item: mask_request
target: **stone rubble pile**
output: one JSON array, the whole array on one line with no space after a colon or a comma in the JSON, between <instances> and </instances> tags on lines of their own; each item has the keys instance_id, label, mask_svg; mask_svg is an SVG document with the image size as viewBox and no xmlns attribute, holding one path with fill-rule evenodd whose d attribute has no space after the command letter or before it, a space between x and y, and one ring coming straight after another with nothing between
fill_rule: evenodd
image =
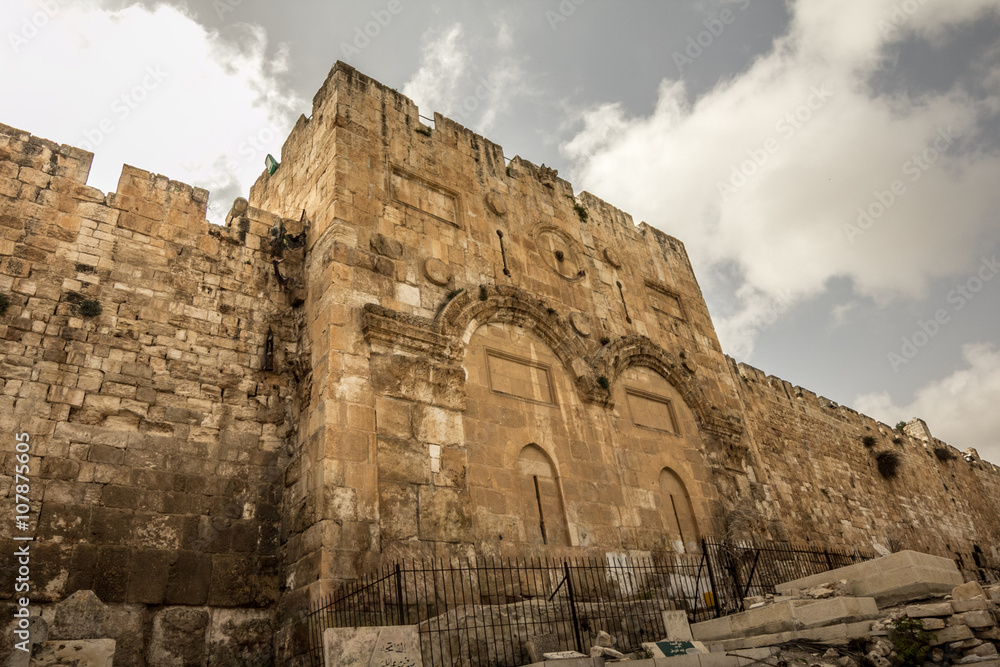
<instances>
[{"instance_id":1,"label":"stone rubble pile","mask_svg":"<svg viewBox=\"0 0 1000 667\"><path fill-rule=\"evenodd\" d=\"M826 667L893 667L901 664L904 659L892 640L895 628L905 625L904 619L919 621L919 628L928 634L925 661L927 667L958 665L975 665L979 667L1000 667L1000 584L984 588L977 582L969 582L955 587L950 595L910 604L902 604L880 609L878 617L870 622L867 631L855 631L853 636L818 635L812 640L788 640L782 643L781 659L788 664L801 659L811 666ZM846 579L803 590L794 596L772 595L747 598L744 603L747 610L756 610L797 600L826 600L836 597L846 597ZM741 638L738 643L759 646L752 635ZM733 640L709 646L714 649L733 648ZM835 644L825 650L821 648L824 644Z\"/></svg>"}]
</instances>

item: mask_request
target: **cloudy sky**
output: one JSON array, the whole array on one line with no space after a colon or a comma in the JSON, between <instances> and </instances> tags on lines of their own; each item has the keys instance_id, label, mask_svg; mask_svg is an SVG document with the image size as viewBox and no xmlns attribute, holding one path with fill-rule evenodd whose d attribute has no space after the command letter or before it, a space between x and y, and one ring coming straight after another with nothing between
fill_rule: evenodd
<instances>
[{"instance_id":1,"label":"cloudy sky","mask_svg":"<svg viewBox=\"0 0 1000 667\"><path fill-rule=\"evenodd\" d=\"M1000 459L1000 0L700 0L682 3L633 0L371 1L170 0L5 0L0 51L0 122L96 152L90 185L114 191L123 162L212 190L210 217L217 221L260 172L267 152L280 157L280 144L338 58L411 97L428 117L438 110L504 146L505 152L556 168L580 190L589 191L686 242L726 352L771 373L891 423L919 415L934 434L962 449L974 445L986 459Z\"/></svg>"}]
</instances>

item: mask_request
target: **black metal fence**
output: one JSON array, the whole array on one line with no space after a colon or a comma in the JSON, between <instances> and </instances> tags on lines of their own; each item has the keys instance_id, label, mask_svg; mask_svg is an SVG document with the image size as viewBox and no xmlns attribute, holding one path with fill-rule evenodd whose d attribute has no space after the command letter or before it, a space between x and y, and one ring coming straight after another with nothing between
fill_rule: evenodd
<instances>
[{"instance_id":1,"label":"black metal fence","mask_svg":"<svg viewBox=\"0 0 1000 667\"><path fill-rule=\"evenodd\" d=\"M779 543L722 542L706 538L701 554L655 554L645 558L609 553L605 559L481 559L473 561L417 561L397 563L341 588L336 594L318 603L308 615L311 662L322 665L322 635L326 628L417 624L424 666L439 667L458 665L513 667L529 663L524 644L530 640L586 653L595 635L602 630L615 636L620 650L638 650L643 642L660 640L665 634L662 610L684 609L691 623L742 610L743 597L773 593L775 584L875 557L874 553L820 548Z\"/></svg>"},{"instance_id":2,"label":"black metal fence","mask_svg":"<svg viewBox=\"0 0 1000 667\"><path fill-rule=\"evenodd\" d=\"M725 542L707 538L703 543L703 548L714 577L717 606L716 616L743 611L743 598L773 594L777 584L876 558L878 554L872 551L855 549L831 548L813 545L798 545L790 543L735 541Z\"/></svg>"}]
</instances>

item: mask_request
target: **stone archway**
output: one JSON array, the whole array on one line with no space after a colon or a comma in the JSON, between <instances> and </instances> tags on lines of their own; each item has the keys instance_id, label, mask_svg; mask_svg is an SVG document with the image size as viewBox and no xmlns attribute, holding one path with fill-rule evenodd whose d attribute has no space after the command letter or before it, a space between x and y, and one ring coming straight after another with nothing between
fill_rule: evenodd
<instances>
[{"instance_id":1,"label":"stone archway","mask_svg":"<svg viewBox=\"0 0 1000 667\"><path fill-rule=\"evenodd\" d=\"M685 485L679 475L669 467L665 467L659 473L659 495L660 509L664 522L668 539L676 551L687 551L689 544L696 544L700 541L701 537L690 496Z\"/></svg>"},{"instance_id":2,"label":"stone archway","mask_svg":"<svg viewBox=\"0 0 1000 667\"><path fill-rule=\"evenodd\" d=\"M537 444L529 444L522 449L518 456L517 467L521 514L527 543L564 546L570 544L569 535L558 478L555 468L549 456Z\"/></svg>"}]
</instances>

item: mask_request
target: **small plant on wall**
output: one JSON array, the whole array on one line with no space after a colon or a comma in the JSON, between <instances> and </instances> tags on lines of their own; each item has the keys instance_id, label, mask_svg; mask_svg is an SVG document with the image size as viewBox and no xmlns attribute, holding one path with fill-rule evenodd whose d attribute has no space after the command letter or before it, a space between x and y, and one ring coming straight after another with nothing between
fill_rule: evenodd
<instances>
[{"instance_id":1,"label":"small plant on wall","mask_svg":"<svg viewBox=\"0 0 1000 667\"><path fill-rule=\"evenodd\" d=\"M866 448L870 448L876 446L876 441L874 437L870 435L866 435L862 437L862 443Z\"/></svg>"},{"instance_id":2,"label":"small plant on wall","mask_svg":"<svg viewBox=\"0 0 1000 667\"><path fill-rule=\"evenodd\" d=\"M11 304L10 298L5 294L0 294L0 316L4 315L10 306Z\"/></svg>"},{"instance_id":3,"label":"small plant on wall","mask_svg":"<svg viewBox=\"0 0 1000 667\"><path fill-rule=\"evenodd\" d=\"M879 473L886 479L894 479L898 474L899 468L901 465L901 456L896 452L890 450L886 450L877 453L875 457Z\"/></svg>"},{"instance_id":4,"label":"small plant on wall","mask_svg":"<svg viewBox=\"0 0 1000 667\"><path fill-rule=\"evenodd\" d=\"M944 462L955 459L958 457L957 453L950 447L941 445L934 448L934 456L940 461Z\"/></svg>"},{"instance_id":5,"label":"small plant on wall","mask_svg":"<svg viewBox=\"0 0 1000 667\"><path fill-rule=\"evenodd\" d=\"M102 307L99 301L92 299L88 299L81 302L78 306L78 312L82 317L89 318L95 317L101 314L102 310Z\"/></svg>"}]
</instances>

